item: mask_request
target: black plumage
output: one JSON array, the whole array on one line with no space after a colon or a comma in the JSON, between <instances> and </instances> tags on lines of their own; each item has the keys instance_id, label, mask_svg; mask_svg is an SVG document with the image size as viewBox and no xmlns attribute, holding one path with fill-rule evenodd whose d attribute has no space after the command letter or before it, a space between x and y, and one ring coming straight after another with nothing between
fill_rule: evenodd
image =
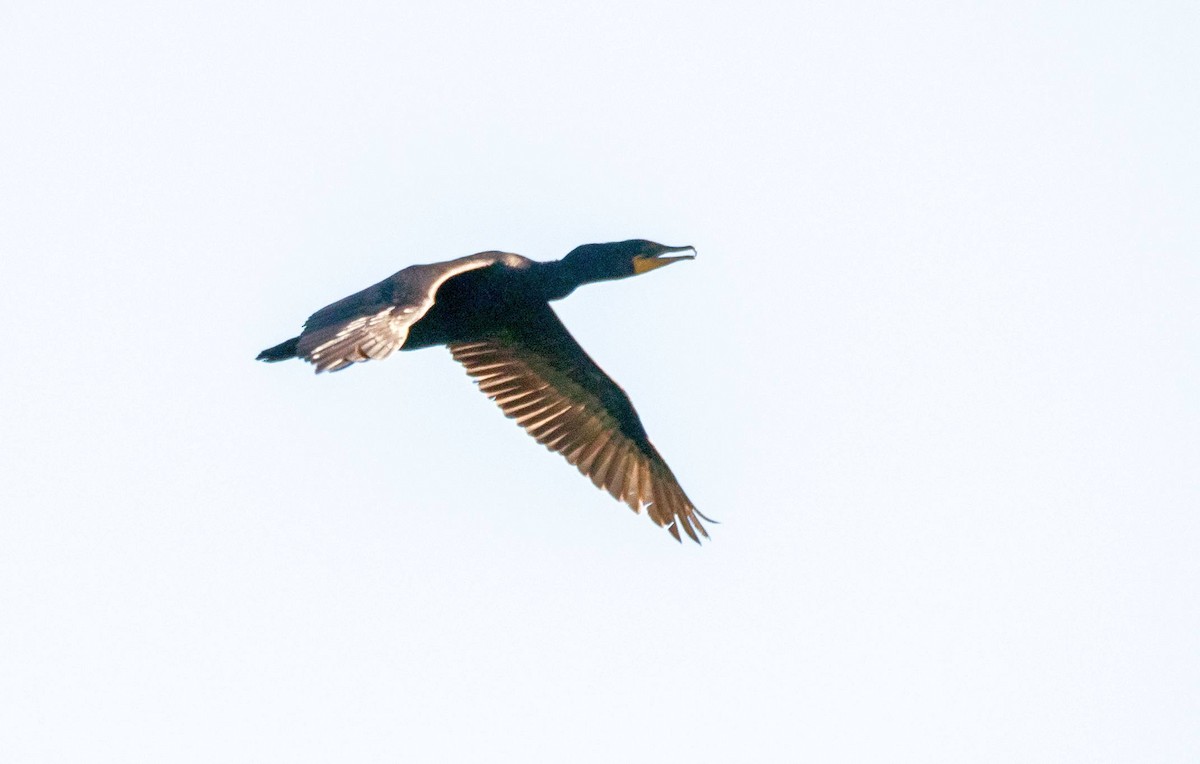
<instances>
[{"instance_id":1,"label":"black plumage","mask_svg":"<svg viewBox=\"0 0 1200 764\"><path fill-rule=\"evenodd\" d=\"M548 304L569 294L582 284L628 277L695 256L670 254L695 250L691 247L670 247L644 240L582 245L557 262L537 262L512 253L486 252L440 263L411 266L374 285L319 310L308 319L300 335L259 353L258 359L272 362L298 357L315 364L317 372L342 370L356 362L382 359L394 352L444 344L503 412L546 447L561 454L596 484L639 513L645 507L650 518L680 540L680 530L696 541L708 535L695 508L648 437L626 393L583 351Z\"/></svg>"}]
</instances>

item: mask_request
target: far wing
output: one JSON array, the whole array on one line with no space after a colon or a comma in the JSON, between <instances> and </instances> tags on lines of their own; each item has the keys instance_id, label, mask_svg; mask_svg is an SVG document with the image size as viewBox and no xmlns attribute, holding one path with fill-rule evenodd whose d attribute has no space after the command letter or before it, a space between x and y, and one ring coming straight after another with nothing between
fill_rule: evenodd
<instances>
[{"instance_id":1,"label":"far wing","mask_svg":"<svg viewBox=\"0 0 1200 764\"><path fill-rule=\"evenodd\" d=\"M542 304L530 316L483 341L450 344L453 357L464 365L484 393L540 443L564 457L597 485L639 513L644 505L650 518L659 526L665 526L678 541L681 529L693 540L709 536L700 521L703 516L686 496L669 467L650 441L627 395L582 349L548 305Z\"/></svg>"},{"instance_id":2,"label":"far wing","mask_svg":"<svg viewBox=\"0 0 1200 764\"><path fill-rule=\"evenodd\" d=\"M316 372L340 370L356 362L386 358L404 344L411 326L434 305L437 290L445 281L464 272L489 266L506 256L502 252L484 252L440 263L411 266L376 284L319 310L308 319L297 345L296 355L316 365Z\"/></svg>"}]
</instances>

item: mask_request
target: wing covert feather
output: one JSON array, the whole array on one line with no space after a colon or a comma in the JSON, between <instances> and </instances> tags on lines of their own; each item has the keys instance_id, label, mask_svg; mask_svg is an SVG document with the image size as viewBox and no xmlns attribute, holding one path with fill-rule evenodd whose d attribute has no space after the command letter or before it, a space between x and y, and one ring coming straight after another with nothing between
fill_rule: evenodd
<instances>
[{"instance_id":1,"label":"wing covert feather","mask_svg":"<svg viewBox=\"0 0 1200 764\"><path fill-rule=\"evenodd\" d=\"M305 324L297 345L297 355L315 365L317 372L336 371L361 361L383 359L402 347L413 324L426 314L435 302L437 290L446 281L464 272L488 266L512 255L498 252L484 252L440 263L410 266L374 285L323 308L312 315Z\"/></svg>"}]
</instances>

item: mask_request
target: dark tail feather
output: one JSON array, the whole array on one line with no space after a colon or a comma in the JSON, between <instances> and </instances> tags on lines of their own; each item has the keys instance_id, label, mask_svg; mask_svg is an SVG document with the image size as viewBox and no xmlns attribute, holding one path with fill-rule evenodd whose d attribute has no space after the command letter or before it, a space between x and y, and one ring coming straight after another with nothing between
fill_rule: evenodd
<instances>
[{"instance_id":1,"label":"dark tail feather","mask_svg":"<svg viewBox=\"0 0 1200 764\"><path fill-rule=\"evenodd\" d=\"M278 362L296 357L297 346L299 337L294 337L273 347L264 350L257 356L256 360L271 362Z\"/></svg>"}]
</instances>

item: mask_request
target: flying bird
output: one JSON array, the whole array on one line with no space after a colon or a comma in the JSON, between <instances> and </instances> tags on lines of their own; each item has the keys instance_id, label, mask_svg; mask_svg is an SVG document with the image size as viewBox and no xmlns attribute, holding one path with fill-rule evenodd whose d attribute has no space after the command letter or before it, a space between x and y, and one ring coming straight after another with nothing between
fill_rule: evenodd
<instances>
[{"instance_id":1,"label":"flying bird","mask_svg":"<svg viewBox=\"0 0 1200 764\"><path fill-rule=\"evenodd\" d=\"M708 534L699 519L713 522L694 507L660 453L652 444L626 393L588 356L548 304L566 297L581 285L639 275L696 256L692 246L674 247L638 239L578 246L559 261L539 262L511 253L489 251L438 263L411 266L372 286L325 307L310 316L300 335L261 352L256 359L272 363L298 357L315 365L317 373L342 370L357 362L383 359L397 351L444 345L490 399L548 449L557 452L600 487L638 513L644 508L651 520L681 541L680 530L697 543Z\"/></svg>"}]
</instances>

